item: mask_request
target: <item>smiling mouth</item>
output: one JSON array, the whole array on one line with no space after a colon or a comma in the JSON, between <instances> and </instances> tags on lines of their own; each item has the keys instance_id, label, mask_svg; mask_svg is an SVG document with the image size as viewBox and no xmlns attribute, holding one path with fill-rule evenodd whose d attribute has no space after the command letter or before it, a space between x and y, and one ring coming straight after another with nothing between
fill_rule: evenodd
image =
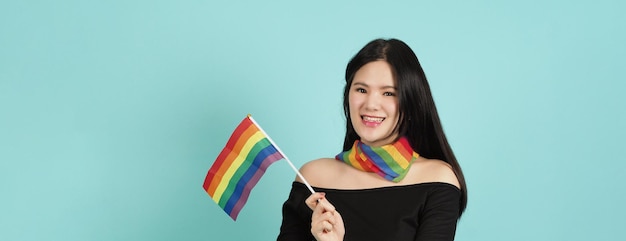
<instances>
[{"instance_id":1,"label":"smiling mouth","mask_svg":"<svg viewBox=\"0 0 626 241\"><path fill-rule=\"evenodd\" d=\"M362 120L366 121L367 122L380 123L386 118L382 117L377 117L365 116L361 116Z\"/></svg>"}]
</instances>

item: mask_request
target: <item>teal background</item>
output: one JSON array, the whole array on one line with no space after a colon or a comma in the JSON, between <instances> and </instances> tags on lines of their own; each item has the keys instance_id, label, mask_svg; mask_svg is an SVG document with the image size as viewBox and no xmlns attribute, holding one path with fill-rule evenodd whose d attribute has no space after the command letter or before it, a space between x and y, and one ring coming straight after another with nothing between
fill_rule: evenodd
<instances>
[{"instance_id":1,"label":"teal background","mask_svg":"<svg viewBox=\"0 0 626 241\"><path fill-rule=\"evenodd\" d=\"M284 160L272 165L253 191L237 222L233 222L201 188L206 173L238 122L250 112L298 168L308 160L336 155L341 146L344 121L340 104L345 64L366 42L378 37L394 37L406 41L419 56L429 80L447 135L466 174L469 191L469 207L459 223L456 240L618 240L623 236L626 196L624 186L626 165L621 150L626 142L625 85L626 19L623 1L336 1L291 2L285 1L4 1L0 5L0 240L275 240L281 221L281 207L295 175Z\"/></svg>"}]
</instances>

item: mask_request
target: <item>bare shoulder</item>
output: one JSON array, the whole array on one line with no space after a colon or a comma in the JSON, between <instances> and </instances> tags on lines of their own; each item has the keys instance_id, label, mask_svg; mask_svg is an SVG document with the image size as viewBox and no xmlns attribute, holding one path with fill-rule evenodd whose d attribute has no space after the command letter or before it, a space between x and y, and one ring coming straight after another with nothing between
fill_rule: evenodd
<instances>
[{"instance_id":1,"label":"bare shoulder","mask_svg":"<svg viewBox=\"0 0 626 241\"><path fill-rule=\"evenodd\" d=\"M334 159L330 158L321 158L306 163L300 168L300 172L309 183L314 186L327 186L327 182L334 180L344 167L343 163ZM296 181L303 182L300 177L296 177Z\"/></svg>"},{"instance_id":2,"label":"bare shoulder","mask_svg":"<svg viewBox=\"0 0 626 241\"><path fill-rule=\"evenodd\" d=\"M422 182L437 182L448 183L460 188L459 182L452 168L448 163L441 160L435 159L428 159L420 157L419 159L414 162L410 172L411 172L412 181L417 183Z\"/></svg>"}]
</instances>

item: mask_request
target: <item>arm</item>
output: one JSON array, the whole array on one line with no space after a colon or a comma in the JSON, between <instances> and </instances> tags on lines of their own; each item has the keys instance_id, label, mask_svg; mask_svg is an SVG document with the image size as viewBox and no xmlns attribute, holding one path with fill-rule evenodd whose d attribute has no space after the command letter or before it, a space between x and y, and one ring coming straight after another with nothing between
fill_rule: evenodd
<instances>
[{"instance_id":1,"label":"arm","mask_svg":"<svg viewBox=\"0 0 626 241\"><path fill-rule=\"evenodd\" d=\"M311 194L302 184L294 182L289 197L283 205L282 213L283 215L282 224L280 228L280 232L277 239L279 241L306 241L315 240L311 233L311 211L305 204L305 199Z\"/></svg>"},{"instance_id":2,"label":"arm","mask_svg":"<svg viewBox=\"0 0 626 241\"><path fill-rule=\"evenodd\" d=\"M457 223L459 216L461 192L453 185L435 188L429 195L419 220L419 226L416 238L416 241L450 241L454 240Z\"/></svg>"}]
</instances>

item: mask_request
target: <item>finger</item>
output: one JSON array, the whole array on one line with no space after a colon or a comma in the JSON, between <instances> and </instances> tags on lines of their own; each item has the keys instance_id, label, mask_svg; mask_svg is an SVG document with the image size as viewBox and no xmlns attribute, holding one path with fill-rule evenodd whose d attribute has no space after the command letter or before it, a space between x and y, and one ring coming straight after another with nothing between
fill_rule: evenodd
<instances>
[{"instance_id":1,"label":"finger","mask_svg":"<svg viewBox=\"0 0 626 241\"><path fill-rule=\"evenodd\" d=\"M318 192L311 194L305 201L306 205L312 210L314 210L318 203L318 200L322 199L325 197L325 193Z\"/></svg>"},{"instance_id":2,"label":"finger","mask_svg":"<svg viewBox=\"0 0 626 241\"><path fill-rule=\"evenodd\" d=\"M314 224L318 224L322 226L327 232L329 227L326 225L322 225L322 223L327 223L333 226L337 223L342 221L339 216L334 215L338 212L333 212L325 211L323 207L323 205L318 205L314 211L312 215L312 225ZM319 231L319 228L315 229Z\"/></svg>"},{"instance_id":3,"label":"finger","mask_svg":"<svg viewBox=\"0 0 626 241\"><path fill-rule=\"evenodd\" d=\"M338 232L343 235L345 232L345 228L342 217L338 211L335 211L333 217L334 215L334 221L333 226L337 232Z\"/></svg>"},{"instance_id":4,"label":"finger","mask_svg":"<svg viewBox=\"0 0 626 241\"><path fill-rule=\"evenodd\" d=\"M322 220L313 224L312 225L312 231L315 232L320 233L324 233L332 231L334 227L331 223L326 220Z\"/></svg>"},{"instance_id":5,"label":"finger","mask_svg":"<svg viewBox=\"0 0 626 241\"><path fill-rule=\"evenodd\" d=\"M332 232L334 227L333 226L333 225L326 221L318 221L320 222L313 223L311 226L311 232L314 234L322 234Z\"/></svg>"},{"instance_id":6,"label":"finger","mask_svg":"<svg viewBox=\"0 0 626 241\"><path fill-rule=\"evenodd\" d=\"M316 209L319 208L323 210L323 212L333 212L335 211L335 207L325 198L321 198L323 199L319 199L317 205L316 204Z\"/></svg>"},{"instance_id":7,"label":"finger","mask_svg":"<svg viewBox=\"0 0 626 241\"><path fill-rule=\"evenodd\" d=\"M336 224L336 219L334 213L336 212L327 212L325 213L327 221L331 224L334 225Z\"/></svg>"},{"instance_id":8,"label":"finger","mask_svg":"<svg viewBox=\"0 0 626 241\"><path fill-rule=\"evenodd\" d=\"M327 221L323 221L321 224L323 225L321 225L323 229L321 230L326 233L327 233L332 231L334 227L331 223Z\"/></svg>"},{"instance_id":9,"label":"finger","mask_svg":"<svg viewBox=\"0 0 626 241\"><path fill-rule=\"evenodd\" d=\"M326 221L330 223L332 225L334 225L336 222L334 214L331 212L325 212L320 214L315 217L315 220Z\"/></svg>"},{"instance_id":10,"label":"finger","mask_svg":"<svg viewBox=\"0 0 626 241\"><path fill-rule=\"evenodd\" d=\"M336 222L332 224L341 224L339 225L343 226L343 219L339 212L337 211L336 210L333 214L333 218L335 221Z\"/></svg>"},{"instance_id":11,"label":"finger","mask_svg":"<svg viewBox=\"0 0 626 241\"><path fill-rule=\"evenodd\" d=\"M332 228L333 224L330 219L332 219L332 214L328 213L323 213L325 214L317 215L317 217L312 217L311 226L313 231L318 231L320 232Z\"/></svg>"},{"instance_id":12,"label":"finger","mask_svg":"<svg viewBox=\"0 0 626 241\"><path fill-rule=\"evenodd\" d=\"M321 224L325 222L326 222L330 224L330 225L334 225L337 221L335 216L333 212L325 212L321 206L320 204L314 211L312 217L312 226L316 224L318 224L323 227L328 228L324 225Z\"/></svg>"},{"instance_id":13,"label":"finger","mask_svg":"<svg viewBox=\"0 0 626 241\"><path fill-rule=\"evenodd\" d=\"M327 213L331 214L330 213L325 211L324 206L318 203L314 209L313 208L312 219L315 220L324 220L329 218L327 217L322 217Z\"/></svg>"}]
</instances>

